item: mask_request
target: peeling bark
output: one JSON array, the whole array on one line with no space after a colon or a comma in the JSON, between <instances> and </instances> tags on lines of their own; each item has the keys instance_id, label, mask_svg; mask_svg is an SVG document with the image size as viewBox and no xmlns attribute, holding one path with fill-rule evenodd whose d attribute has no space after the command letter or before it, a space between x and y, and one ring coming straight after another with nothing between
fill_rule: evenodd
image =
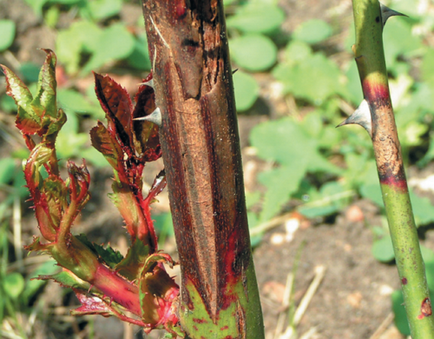
<instances>
[{"instance_id":1,"label":"peeling bark","mask_svg":"<svg viewBox=\"0 0 434 339\"><path fill-rule=\"evenodd\" d=\"M197 292L209 318L205 321L201 316L196 316L196 328L203 321L221 325L221 312L231 309L232 305L237 305L233 319L237 318L237 334L229 337L246 338L250 314L255 314L256 331L263 332L260 306L250 247L245 201L240 149L232 80L225 29L222 3L218 1L160 1L144 0L144 11L150 55L152 61L157 105L161 111L162 121L160 136L167 178L171 208L182 273L181 304L181 322L184 314L193 313L198 302L191 294L193 289ZM253 312L246 309L248 299L250 308L257 308ZM252 333L248 338L261 337ZM236 289L241 285L242 295Z\"/></svg>"}]
</instances>

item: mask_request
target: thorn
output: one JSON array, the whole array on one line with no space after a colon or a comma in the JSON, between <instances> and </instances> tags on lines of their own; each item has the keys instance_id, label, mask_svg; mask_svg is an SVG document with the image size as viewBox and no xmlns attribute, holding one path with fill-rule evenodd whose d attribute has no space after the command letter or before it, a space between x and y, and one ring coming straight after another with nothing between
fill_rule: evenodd
<instances>
[{"instance_id":1,"label":"thorn","mask_svg":"<svg viewBox=\"0 0 434 339\"><path fill-rule=\"evenodd\" d=\"M150 80L145 82L138 83L140 84L137 85L146 85L150 87L154 88L153 83L153 79Z\"/></svg>"},{"instance_id":2,"label":"thorn","mask_svg":"<svg viewBox=\"0 0 434 339\"><path fill-rule=\"evenodd\" d=\"M138 121L139 120L143 120L151 122L161 127L162 123L162 118L160 109L157 107L152 113L146 116L133 119L134 120Z\"/></svg>"},{"instance_id":3,"label":"thorn","mask_svg":"<svg viewBox=\"0 0 434 339\"><path fill-rule=\"evenodd\" d=\"M236 73L238 70L239 69L236 69L232 71L232 75Z\"/></svg>"},{"instance_id":4,"label":"thorn","mask_svg":"<svg viewBox=\"0 0 434 339\"><path fill-rule=\"evenodd\" d=\"M352 115L347 118L347 119L336 127L340 127L349 124L357 124L363 127L368 132L371 137L372 135L372 126L370 110L368 102L364 99L359 106Z\"/></svg>"},{"instance_id":5,"label":"thorn","mask_svg":"<svg viewBox=\"0 0 434 339\"><path fill-rule=\"evenodd\" d=\"M382 19L382 23L383 27L385 26L387 19L393 16L403 16L408 17L408 16L399 12L395 11L380 3L380 7Z\"/></svg>"}]
</instances>

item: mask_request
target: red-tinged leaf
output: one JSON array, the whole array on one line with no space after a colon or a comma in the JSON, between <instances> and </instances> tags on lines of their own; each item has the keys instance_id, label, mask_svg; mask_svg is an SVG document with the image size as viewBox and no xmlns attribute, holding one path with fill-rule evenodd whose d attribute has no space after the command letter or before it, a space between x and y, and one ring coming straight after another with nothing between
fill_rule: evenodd
<instances>
[{"instance_id":1,"label":"red-tinged leaf","mask_svg":"<svg viewBox=\"0 0 434 339\"><path fill-rule=\"evenodd\" d=\"M98 120L98 125L92 129L90 133L92 145L95 149L102 153L109 163L114 169L119 171L120 167L124 165L123 164L122 150L120 146L116 140L108 131L104 125Z\"/></svg>"},{"instance_id":2,"label":"red-tinged leaf","mask_svg":"<svg viewBox=\"0 0 434 339\"><path fill-rule=\"evenodd\" d=\"M83 315L98 314L107 317L111 316L115 314L105 302L99 298L94 296L89 296L79 291L75 290L74 291L77 297L82 305L78 308L71 311L71 315Z\"/></svg>"},{"instance_id":3,"label":"red-tinged leaf","mask_svg":"<svg viewBox=\"0 0 434 339\"><path fill-rule=\"evenodd\" d=\"M95 80L95 91L97 96L109 122L108 130L115 136L119 137L124 146L132 147L133 143L132 126L132 103L127 91L110 77L108 75L103 76L94 72Z\"/></svg>"},{"instance_id":4,"label":"red-tinged leaf","mask_svg":"<svg viewBox=\"0 0 434 339\"><path fill-rule=\"evenodd\" d=\"M64 210L68 204L67 199L67 190L63 180L55 176L50 176L44 180L41 186L40 191L41 192L40 196L34 198L36 204L36 199L41 203L42 198L43 200L44 212L48 214L51 225L50 224L50 229L56 230L59 226L62 216Z\"/></svg>"},{"instance_id":5,"label":"red-tinged leaf","mask_svg":"<svg viewBox=\"0 0 434 339\"><path fill-rule=\"evenodd\" d=\"M143 268L143 272L151 272L156 263L165 263L169 265L172 268L176 263L171 257L169 254L160 252L158 253L154 253L150 255L146 258L145 264Z\"/></svg>"},{"instance_id":6,"label":"red-tinged leaf","mask_svg":"<svg viewBox=\"0 0 434 339\"><path fill-rule=\"evenodd\" d=\"M152 324L156 327L160 325L165 325L169 320L172 324L177 322L173 303L177 299L179 292L179 287L167 273L161 263L165 262L172 266L175 263L169 255L162 253L156 253L148 257L142 271L139 283L142 308L142 320Z\"/></svg>"},{"instance_id":7,"label":"red-tinged leaf","mask_svg":"<svg viewBox=\"0 0 434 339\"><path fill-rule=\"evenodd\" d=\"M44 63L42 67L39 75L37 93L34 98L32 102L32 106L37 107L43 107L44 111L44 115L48 117L57 118L58 111L57 113L56 91L57 85L55 73L55 69L57 61L56 55L52 50L48 49L42 49L47 55Z\"/></svg>"},{"instance_id":8,"label":"red-tinged leaf","mask_svg":"<svg viewBox=\"0 0 434 339\"><path fill-rule=\"evenodd\" d=\"M122 321L137 325L146 329L150 328L150 324L147 324L141 321L127 316L122 313L120 308L119 310L114 303L108 303L97 297L91 296L81 292L82 291L74 290L74 291L82 306L74 310L70 310L72 315L83 315L96 314L101 315L105 317L112 316L116 316Z\"/></svg>"},{"instance_id":9,"label":"red-tinged leaf","mask_svg":"<svg viewBox=\"0 0 434 339\"><path fill-rule=\"evenodd\" d=\"M49 252L53 246L53 244L42 244L39 237L33 236L33 240L31 244L29 245L24 246L24 249L30 252L32 251Z\"/></svg>"},{"instance_id":10,"label":"red-tinged leaf","mask_svg":"<svg viewBox=\"0 0 434 339\"><path fill-rule=\"evenodd\" d=\"M87 282L79 278L73 273L67 269L63 268L61 272L51 275L41 275L37 277L37 279L44 280L52 280L58 283L63 287L72 288L76 290L88 291L91 289L91 285Z\"/></svg>"},{"instance_id":11,"label":"red-tinged leaf","mask_svg":"<svg viewBox=\"0 0 434 339\"><path fill-rule=\"evenodd\" d=\"M160 143L158 133L158 126L152 122L139 120L141 121L134 121L133 128L134 126L134 138L136 151L144 161L153 161L157 159L161 156ZM146 85L141 85L135 97L136 106L134 107L133 117L137 118L149 115L156 109L154 89Z\"/></svg>"},{"instance_id":12,"label":"red-tinged leaf","mask_svg":"<svg viewBox=\"0 0 434 339\"><path fill-rule=\"evenodd\" d=\"M47 147L43 144L38 144L32 151L27 160L24 171L26 181L29 189L33 197L35 190L39 190L42 179L40 172L40 168L49 161L52 155L53 150Z\"/></svg>"},{"instance_id":13,"label":"red-tinged leaf","mask_svg":"<svg viewBox=\"0 0 434 339\"><path fill-rule=\"evenodd\" d=\"M81 212L80 211L90 198L90 193L88 192L90 181L90 175L86 167L84 159L83 160L83 165L79 166L72 162L73 161L68 161L67 168L70 180L70 185L69 185L71 193L70 198L72 203L74 201L77 206L77 213Z\"/></svg>"},{"instance_id":14,"label":"red-tinged leaf","mask_svg":"<svg viewBox=\"0 0 434 339\"><path fill-rule=\"evenodd\" d=\"M31 112L31 104L33 97L31 93L25 84L21 80L18 76L7 67L3 65L0 65L2 69L6 79L6 93L13 98L16 103L18 107L22 107L26 111Z\"/></svg>"},{"instance_id":15,"label":"red-tinged leaf","mask_svg":"<svg viewBox=\"0 0 434 339\"><path fill-rule=\"evenodd\" d=\"M62 192L62 186L56 177L52 176L44 180L40 173L41 167L48 163L54 151L53 149L47 147L43 144L38 144L32 151L26 163L24 170L24 174L29 191L34 203L35 213L41 233L46 240L55 241L57 229L60 222L60 210L61 206L55 206L56 199L64 199L65 192ZM44 185L46 181L47 186Z\"/></svg>"},{"instance_id":16,"label":"red-tinged leaf","mask_svg":"<svg viewBox=\"0 0 434 339\"><path fill-rule=\"evenodd\" d=\"M149 83L152 83L153 78L153 74L151 69L151 72L147 75L145 79L143 79L142 83L146 84L148 83L148 85L152 87L152 85L149 85Z\"/></svg>"},{"instance_id":17,"label":"red-tinged leaf","mask_svg":"<svg viewBox=\"0 0 434 339\"><path fill-rule=\"evenodd\" d=\"M136 280L142 268L146 258L148 257L150 250L149 246L144 245L139 239L136 239L128 250L127 254L123 260L118 264L117 264L115 268L118 273L126 278L131 281Z\"/></svg>"},{"instance_id":18,"label":"red-tinged leaf","mask_svg":"<svg viewBox=\"0 0 434 339\"><path fill-rule=\"evenodd\" d=\"M33 96L27 87L16 74L4 65L0 65L6 78L6 93L14 99L18 107L18 112L16 122L17 127L25 134L35 134L41 127L41 117L33 110L32 106Z\"/></svg>"},{"instance_id":19,"label":"red-tinged leaf","mask_svg":"<svg viewBox=\"0 0 434 339\"><path fill-rule=\"evenodd\" d=\"M156 177L149 192L147 197L146 197L145 201L149 204L153 203L155 201L155 197L162 192L166 185L167 184L165 174L165 170L162 170Z\"/></svg>"},{"instance_id":20,"label":"red-tinged leaf","mask_svg":"<svg viewBox=\"0 0 434 339\"><path fill-rule=\"evenodd\" d=\"M58 112L57 116L54 118L51 117L46 115L44 117L43 122L45 129L39 133L40 136L44 135L49 136L53 135L57 136L58 133L67 120L67 116L66 115L62 109L59 109Z\"/></svg>"},{"instance_id":21,"label":"red-tinged leaf","mask_svg":"<svg viewBox=\"0 0 434 339\"><path fill-rule=\"evenodd\" d=\"M109 195L113 202L120 212L125 222L128 231L133 241L137 235L137 228L140 222L141 216L140 217L141 211L136 198L129 185L115 181L112 185L113 193Z\"/></svg>"}]
</instances>

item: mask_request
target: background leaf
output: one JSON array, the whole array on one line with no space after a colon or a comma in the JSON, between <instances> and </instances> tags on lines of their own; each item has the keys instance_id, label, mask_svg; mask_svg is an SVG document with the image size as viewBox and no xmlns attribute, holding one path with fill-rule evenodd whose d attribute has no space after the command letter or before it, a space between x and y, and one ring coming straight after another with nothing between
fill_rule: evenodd
<instances>
[{"instance_id":1,"label":"background leaf","mask_svg":"<svg viewBox=\"0 0 434 339\"><path fill-rule=\"evenodd\" d=\"M312 19L304 22L296 28L292 36L293 39L305 42L309 44L315 44L320 42L328 38L332 35L332 29L330 25L326 22L322 20L318 19Z\"/></svg>"},{"instance_id":2,"label":"background leaf","mask_svg":"<svg viewBox=\"0 0 434 339\"><path fill-rule=\"evenodd\" d=\"M252 107L256 101L258 97L259 93L259 87L255 79L250 75L246 73L241 71L237 71L233 76L234 88L237 111L245 111Z\"/></svg>"},{"instance_id":3,"label":"background leaf","mask_svg":"<svg viewBox=\"0 0 434 339\"><path fill-rule=\"evenodd\" d=\"M5 20L0 20L0 51L3 51L9 48L12 44L14 40L15 36L16 28L15 24L12 20L8 20L4 19Z\"/></svg>"},{"instance_id":4,"label":"background leaf","mask_svg":"<svg viewBox=\"0 0 434 339\"><path fill-rule=\"evenodd\" d=\"M230 40L231 53L232 57L236 64L245 69L251 71L263 71L268 69L275 64L277 57L277 48L270 38L260 34L249 34Z\"/></svg>"},{"instance_id":5,"label":"background leaf","mask_svg":"<svg viewBox=\"0 0 434 339\"><path fill-rule=\"evenodd\" d=\"M228 29L235 28L245 33L269 33L277 30L283 22L285 18L285 15L282 9L275 5L265 4L251 2L239 7L235 15L229 17L226 22Z\"/></svg>"}]
</instances>

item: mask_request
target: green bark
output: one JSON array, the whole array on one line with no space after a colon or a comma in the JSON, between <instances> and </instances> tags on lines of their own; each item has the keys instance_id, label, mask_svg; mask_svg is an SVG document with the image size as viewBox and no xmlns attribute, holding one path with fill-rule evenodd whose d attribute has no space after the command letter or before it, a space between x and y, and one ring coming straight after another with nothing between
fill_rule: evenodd
<instances>
[{"instance_id":1,"label":"green bark","mask_svg":"<svg viewBox=\"0 0 434 339\"><path fill-rule=\"evenodd\" d=\"M349 118L349 123L357 123L366 128L372 139L384 203L395 253L396 261L402 288L407 315L413 339L421 339L434 338L434 326L423 260L421 255L418 237L411 206L394 116L393 110L390 98L387 74L384 55L382 35L383 27L382 12L378 0L353 0L353 4L356 33L356 43L353 47L362 85L364 96L369 108L369 114L364 115L355 122Z\"/></svg>"}]
</instances>

